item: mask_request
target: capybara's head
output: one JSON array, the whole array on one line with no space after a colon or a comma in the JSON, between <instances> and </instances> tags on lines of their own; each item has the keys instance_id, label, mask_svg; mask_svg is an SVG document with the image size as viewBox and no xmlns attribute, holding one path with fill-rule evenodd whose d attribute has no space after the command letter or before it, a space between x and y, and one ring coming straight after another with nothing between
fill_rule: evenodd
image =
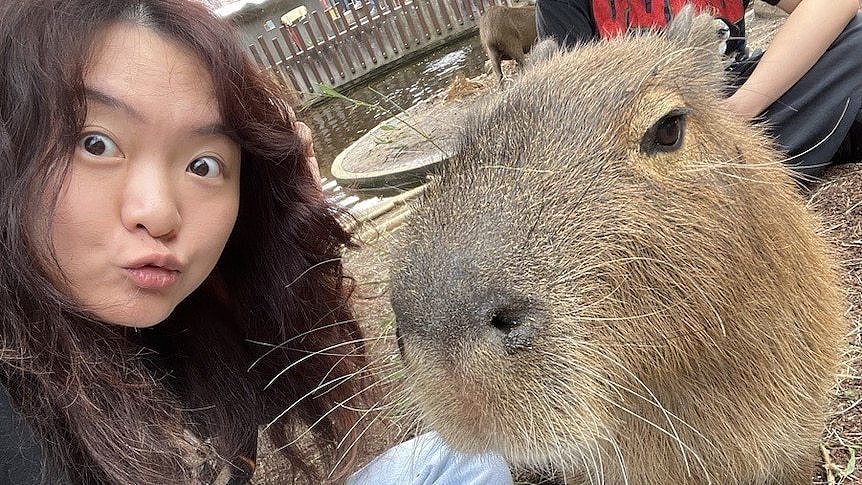
<instances>
[{"instance_id":1,"label":"capybara's head","mask_svg":"<svg viewBox=\"0 0 862 485\"><path fill-rule=\"evenodd\" d=\"M497 451L515 465L549 468L602 483L799 483L809 477L845 330L841 296L829 247L767 136L725 109L722 99L723 71L712 20L685 9L665 31L588 44L539 63L510 89L474 110L463 134L459 152L419 200L400 235L392 272L392 299L409 390L423 420L453 446L465 452Z\"/></svg>"}]
</instances>

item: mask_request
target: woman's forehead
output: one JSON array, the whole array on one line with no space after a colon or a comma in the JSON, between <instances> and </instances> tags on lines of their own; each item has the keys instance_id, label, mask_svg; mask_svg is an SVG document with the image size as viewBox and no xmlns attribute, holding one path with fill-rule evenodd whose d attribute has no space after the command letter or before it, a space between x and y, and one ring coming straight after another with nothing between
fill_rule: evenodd
<instances>
[{"instance_id":1,"label":"woman's forehead","mask_svg":"<svg viewBox=\"0 0 862 485\"><path fill-rule=\"evenodd\" d=\"M218 106L210 73L198 56L190 49L149 28L125 22L106 27L94 39L89 63L85 68L84 81L89 101L105 101L109 108L121 109L136 117L157 120L186 121L195 124L212 124L220 121Z\"/></svg>"}]
</instances>

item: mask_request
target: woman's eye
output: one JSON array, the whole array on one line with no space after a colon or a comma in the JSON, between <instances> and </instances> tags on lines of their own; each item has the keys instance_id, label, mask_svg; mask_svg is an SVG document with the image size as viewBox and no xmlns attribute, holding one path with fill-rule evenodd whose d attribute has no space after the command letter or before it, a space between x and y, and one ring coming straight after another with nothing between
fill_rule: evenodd
<instances>
[{"instance_id":1,"label":"woman's eye","mask_svg":"<svg viewBox=\"0 0 862 485\"><path fill-rule=\"evenodd\" d=\"M212 157L207 156L194 159L188 166L186 170L198 176L210 178L218 177L221 173L221 166L218 160Z\"/></svg>"},{"instance_id":2,"label":"woman's eye","mask_svg":"<svg viewBox=\"0 0 862 485\"><path fill-rule=\"evenodd\" d=\"M122 153L114 142L108 136L97 133L92 133L82 136L78 143L80 147L92 155L103 157L110 157L114 158L123 156Z\"/></svg>"}]
</instances>

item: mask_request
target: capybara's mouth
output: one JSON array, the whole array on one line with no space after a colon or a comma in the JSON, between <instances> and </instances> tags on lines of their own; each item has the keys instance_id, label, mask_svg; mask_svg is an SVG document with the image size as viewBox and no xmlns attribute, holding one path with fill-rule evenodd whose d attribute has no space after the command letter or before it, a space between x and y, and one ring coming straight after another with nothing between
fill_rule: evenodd
<instances>
[{"instance_id":1,"label":"capybara's mouth","mask_svg":"<svg viewBox=\"0 0 862 485\"><path fill-rule=\"evenodd\" d=\"M465 453L478 454L490 451L500 452L501 448L512 447L500 441L507 441L506 431L502 431L506 422L511 422L514 417L487 399L487 395L494 392L479 382L464 379L463 376L453 377L448 372L437 369L430 369L424 364L407 364L408 378L412 392L412 399L420 411L422 422L436 431L453 447ZM428 360L420 359L416 361L428 364ZM418 357L422 352L415 352L411 355Z\"/></svg>"},{"instance_id":2,"label":"capybara's mouth","mask_svg":"<svg viewBox=\"0 0 862 485\"><path fill-rule=\"evenodd\" d=\"M513 351L504 344L507 335L498 335L495 328L485 339L446 354L437 351L410 337L402 338L407 384L411 392L411 400L418 409L423 423L438 432L451 446L465 453L477 454L491 451L501 454L512 463L530 467L544 467L551 463L550 450L563 446L573 453L582 448L595 446L595 428L608 420L604 409L591 409L597 402L588 403L586 397L596 392L596 383L580 375L572 377L553 376L548 369L566 365L562 360L549 362L547 343L538 334L530 347ZM562 414L569 420L590 422L590 426L560 426ZM555 340L577 340L570 336L555 335ZM568 359L573 364L577 359Z\"/></svg>"}]
</instances>

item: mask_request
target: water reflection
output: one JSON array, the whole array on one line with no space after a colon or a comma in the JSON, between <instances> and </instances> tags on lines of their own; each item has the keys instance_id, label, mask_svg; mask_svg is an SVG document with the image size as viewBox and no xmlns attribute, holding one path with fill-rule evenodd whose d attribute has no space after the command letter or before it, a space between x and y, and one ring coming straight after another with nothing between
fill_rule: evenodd
<instances>
[{"instance_id":1,"label":"water reflection","mask_svg":"<svg viewBox=\"0 0 862 485\"><path fill-rule=\"evenodd\" d=\"M405 109L443 90L447 87L455 73L462 72L465 76L472 77L481 73L485 59L478 36L472 36L440 49L356 88L344 94L373 104L379 102L396 110ZM331 100L302 111L298 116L314 131L315 149L323 177L330 178L330 164L339 153L369 130L392 115L380 111L354 107L345 101Z\"/></svg>"},{"instance_id":2,"label":"water reflection","mask_svg":"<svg viewBox=\"0 0 862 485\"><path fill-rule=\"evenodd\" d=\"M422 74L435 74L439 76L450 74L457 71L465 61L467 57L467 52L462 49L457 51L449 53L440 58L430 62L422 72Z\"/></svg>"}]
</instances>

